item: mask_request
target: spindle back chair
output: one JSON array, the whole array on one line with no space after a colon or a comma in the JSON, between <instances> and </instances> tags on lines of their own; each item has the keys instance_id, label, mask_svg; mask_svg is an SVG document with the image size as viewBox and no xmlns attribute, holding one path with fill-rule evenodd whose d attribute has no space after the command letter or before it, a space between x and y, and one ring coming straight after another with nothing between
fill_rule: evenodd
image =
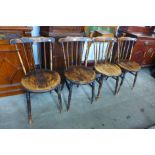
<instances>
[{"instance_id":1,"label":"spindle back chair","mask_svg":"<svg viewBox=\"0 0 155 155\"><path fill-rule=\"evenodd\" d=\"M68 99L67 110L69 110L70 106L71 99L72 93L72 88L74 84L77 85L82 85L89 84L92 88L92 94L91 103L92 103L94 99L94 95L95 83L94 83L96 76L95 72L87 67L87 64L89 52L89 48L91 44L92 39L85 37L67 37L65 38L60 38L59 41L62 46L62 50L64 57L65 68L66 70L64 72L65 78L65 82L67 87L69 91Z\"/></svg>"},{"instance_id":2,"label":"spindle back chair","mask_svg":"<svg viewBox=\"0 0 155 155\"><path fill-rule=\"evenodd\" d=\"M65 38L60 38L59 41L61 43L62 47L62 49L64 57L65 68L66 70L70 67L74 66L78 66L82 65L82 64L83 62L85 66L87 66L88 57L89 51L89 47L92 40L90 38L84 37L67 37ZM84 53L85 55L84 63L82 60L83 56ZM85 50L85 53L84 52Z\"/></svg>"},{"instance_id":3,"label":"spindle back chair","mask_svg":"<svg viewBox=\"0 0 155 155\"><path fill-rule=\"evenodd\" d=\"M57 72L53 71L52 64L52 59L53 45L55 41L55 39L51 37L21 37L23 38L19 38L10 40L10 43L15 45L18 55L23 71L25 75L21 80L21 83L24 88L26 92L27 103L28 113L28 118L30 125L32 121L31 106L31 100L30 93L37 93L50 92L54 89L58 95L59 107L60 112L62 108L60 89L60 84L61 80L60 76ZM34 57L33 46L34 44L38 46L38 50L36 54L37 59L38 63L36 65ZM46 56L47 52L50 52L50 68L48 68L48 66ZM50 51L47 51L46 49L47 43L50 47ZM24 54L25 59L22 58L20 52L23 52ZM39 48L39 45L41 46L44 48Z\"/></svg>"},{"instance_id":4,"label":"spindle back chair","mask_svg":"<svg viewBox=\"0 0 155 155\"><path fill-rule=\"evenodd\" d=\"M113 62L115 53L114 52L113 48L115 43L116 43L116 38L112 37L97 37L93 39L94 49L95 65L94 67L97 73L101 75L98 78L97 76L97 81L99 84L98 92L96 100L97 99L98 99L100 95L102 84L103 86L103 82L104 78L106 79L110 77L114 78L116 80L115 93L116 94L117 92L119 80L119 77L121 73L121 69Z\"/></svg>"},{"instance_id":5,"label":"spindle back chair","mask_svg":"<svg viewBox=\"0 0 155 155\"><path fill-rule=\"evenodd\" d=\"M121 78L122 78L118 91L119 91L124 81L125 77L125 76L127 72L132 74L133 76L134 74L134 81L132 87L133 88L134 88L136 81L138 73L141 68L141 66L137 63L131 60L132 56L133 49L137 39L136 38L126 37L120 37L117 42L118 44L118 49L117 62L120 67L121 67L122 71L122 73Z\"/></svg>"}]
</instances>

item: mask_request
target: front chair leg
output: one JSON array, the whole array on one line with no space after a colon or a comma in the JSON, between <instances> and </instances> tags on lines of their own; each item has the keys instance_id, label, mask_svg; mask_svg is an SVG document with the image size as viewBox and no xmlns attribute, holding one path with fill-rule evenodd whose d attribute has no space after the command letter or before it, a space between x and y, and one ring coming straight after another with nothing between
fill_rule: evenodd
<instances>
[{"instance_id":1,"label":"front chair leg","mask_svg":"<svg viewBox=\"0 0 155 155\"><path fill-rule=\"evenodd\" d=\"M121 81L118 89L117 94L119 93L120 89L123 84L125 78L126 72L125 72L123 73L122 73L121 77Z\"/></svg>"},{"instance_id":2,"label":"front chair leg","mask_svg":"<svg viewBox=\"0 0 155 155\"><path fill-rule=\"evenodd\" d=\"M95 94L95 81L94 81L90 84L92 88L92 92L91 105L93 103Z\"/></svg>"},{"instance_id":3,"label":"front chair leg","mask_svg":"<svg viewBox=\"0 0 155 155\"><path fill-rule=\"evenodd\" d=\"M60 113L62 110L62 105L61 92L61 87L59 86L56 88L56 92L58 96L59 108Z\"/></svg>"},{"instance_id":4,"label":"front chair leg","mask_svg":"<svg viewBox=\"0 0 155 155\"><path fill-rule=\"evenodd\" d=\"M102 74L98 81L99 85L97 96L96 95L96 100L99 98L101 90L103 83L103 77Z\"/></svg>"},{"instance_id":5,"label":"front chair leg","mask_svg":"<svg viewBox=\"0 0 155 155\"><path fill-rule=\"evenodd\" d=\"M70 104L71 100L72 92L73 83L71 81L69 84L68 82L68 86L69 92L68 99L67 112L70 108Z\"/></svg>"},{"instance_id":6,"label":"front chair leg","mask_svg":"<svg viewBox=\"0 0 155 155\"><path fill-rule=\"evenodd\" d=\"M133 84L132 89L135 87L136 79L137 81L138 72L136 72L135 75Z\"/></svg>"},{"instance_id":7,"label":"front chair leg","mask_svg":"<svg viewBox=\"0 0 155 155\"><path fill-rule=\"evenodd\" d=\"M32 124L32 118L31 109L31 105L30 92L26 92L27 104L28 116L28 120L29 124Z\"/></svg>"},{"instance_id":8,"label":"front chair leg","mask_svg":"<svg viewBox=\"0 0 155 155\"><path fill-rule=\"evenodd\" d=\"M116 82L114 95L116 95L118 91L118 85L119 81L119 77L120 76L116 77Z\"/></svg>"}]
</instances>

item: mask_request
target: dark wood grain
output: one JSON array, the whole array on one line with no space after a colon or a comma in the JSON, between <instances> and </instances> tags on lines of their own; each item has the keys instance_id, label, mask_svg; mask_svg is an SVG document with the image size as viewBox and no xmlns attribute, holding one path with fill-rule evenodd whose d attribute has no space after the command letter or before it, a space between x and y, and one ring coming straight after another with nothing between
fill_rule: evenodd
<instances>
[{"instance_id":1,"label":"dark wood grain","mask_svg":"<svg viewBox=\"0 0 155 155\"><path fill-rule=\"evenodd\" d=\"M60 84L61 80L61 79L58 73L57 72L53 72L44 70L37 70L39 71L35 70L37 71L31 72L22 79L21 82L22 86L27 90L31 92L45 92L51 90L55 88Z\"/></svg>"},{"instance_id":2,"label":"dark wood grain","mask_svg":"<svg viewBox=\"0 0 155 155\"><path fill-rule=\"evenodd\" d=\"M91 69L89 69L85 67L81 66L76 66L78 67L71 67L64 73L66 78L71 81L78 84L86 84L90 83L95 80L96 76L95 72Z\"/></svg>"}]
</instances>

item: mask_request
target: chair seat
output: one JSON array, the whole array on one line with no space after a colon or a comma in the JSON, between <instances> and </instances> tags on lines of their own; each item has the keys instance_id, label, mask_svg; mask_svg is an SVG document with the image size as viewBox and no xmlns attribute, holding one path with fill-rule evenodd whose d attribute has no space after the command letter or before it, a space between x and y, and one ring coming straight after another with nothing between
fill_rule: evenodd
<instances>
[{"instance_id":1,"label":"chair seat","mask_svg":"<svg viewBox=\"0 0 155 155\"><path fill-rule=\"evenodd\" d=\"M44 92L49 91L57 87L60 83L61 79L58 73L56 72L44 70L38 70L34 71L29 73L29 74L22 78L21 83L23 87L27 90L31 92Z\"/></svg>"},{"instance_id":2,"label":"chair seat","mask_svg":"<svg viewBox=\"0 0 155 155\"><path fill-rule=\"evenodd\" d=\"M95 72L92 70L83 66L74 66L76 67L71 67L67 70L66 70L64 74L66 78L72 82L79 84L86 84L90 83L95 80L96 76Z\"/></svg>"},{"instance_id":3,"label":"chair seat","mask_svg":"<svg viewBox=\"0 0 155 155\"><path fill-rule=\"evenodd\" d=\"M108 64L97 64L95 65L95 69L98 73L108 76L119 76L121 74L121 70L120 67L114 64L106 63Z\"/></svg>"},{"instance_id":4,"label":"chair seat","mask_svg":"<svg viewBox=\"0 0 155 155\"><path fill-rule=\"evenodd\" d=\"M129 71L136 72L140 70L141 68L141 66L137 63L133 61L123 61L118 64L121 68L126 70Z\"/></svg>"}]
</instances>

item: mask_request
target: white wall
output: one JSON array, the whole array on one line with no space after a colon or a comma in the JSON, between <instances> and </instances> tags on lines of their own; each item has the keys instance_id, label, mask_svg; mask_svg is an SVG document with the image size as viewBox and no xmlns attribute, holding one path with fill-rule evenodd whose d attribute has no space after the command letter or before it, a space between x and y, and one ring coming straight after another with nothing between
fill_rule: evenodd
<instances>
[{"instance_id":1,"label":"white wall","mask_svg":"<svg viewBox=\"0 0 155 155\"><path fill-rule=\"evenodd\" d=\"M40 52L40 49L38 45L37 44L33 44L33 51L35 62L35 64L39 64L38 52ZM32 35L33 36L40 36L40 27L38 26L33 26Z\"/></svg>"}]
</instances>

